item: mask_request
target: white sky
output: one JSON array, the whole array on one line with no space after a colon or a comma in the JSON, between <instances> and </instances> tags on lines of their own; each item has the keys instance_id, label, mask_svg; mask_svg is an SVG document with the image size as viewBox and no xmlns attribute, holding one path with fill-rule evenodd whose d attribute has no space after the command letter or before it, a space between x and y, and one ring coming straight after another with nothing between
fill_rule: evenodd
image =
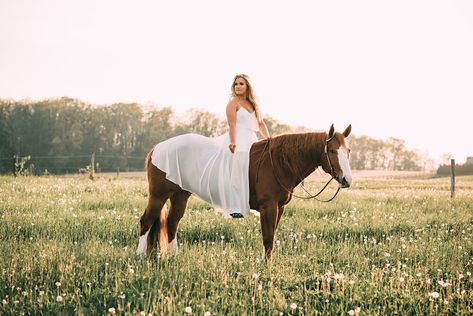
<instances>
[{"instance_id":1,"label":"white sky","mask_svg":"<svg viewBox=\"0 0 473 316\"><path fill-rule=\"evenodd\" d=\"M416 149L438 160L443 153L451 153L461 164L468 155L473 156L473 145L471 128L473 99L473 1L398 0L394 1L246 1L201 0L197 1L152 1L82 0L78 1L48 0L0 0L0 98L33 99L67 96L98 104L109 104L113 102L153 102L161 106L172 106L179 114L192 107L208 110L223 118L233 76L239 72L250 75L263 112L283 123L327 130L332 122L340 132L351 122L354 134L383 139L394 137L405 139L408 149Z\"/></svg>"}]
</instances>

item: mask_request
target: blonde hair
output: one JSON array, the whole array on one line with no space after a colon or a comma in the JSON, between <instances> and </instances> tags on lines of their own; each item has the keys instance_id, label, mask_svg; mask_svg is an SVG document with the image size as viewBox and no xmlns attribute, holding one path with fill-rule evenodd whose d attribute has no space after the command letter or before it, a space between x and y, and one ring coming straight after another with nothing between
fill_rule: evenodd
<instances>
[{"instance_id":1,"label":"blonde hair","mask_svg":"<svg viewBox=\"0 0 473 316\"><path fill-rule=\"evenodd\" d=\"M236 81L238 78L242 78L245 82L247 86L245 97L245 101L246 100L250 103L254 110L258 122L261 123L262 121L260 110L258 105L256 101L256 97L254 95L253 89L251 84L250 83L249 78L250 77L245 74L239 74L234 77L234 79L231 88L233 98L234 97L236 97L235 86Z\"/></svg>"}]
</instances>

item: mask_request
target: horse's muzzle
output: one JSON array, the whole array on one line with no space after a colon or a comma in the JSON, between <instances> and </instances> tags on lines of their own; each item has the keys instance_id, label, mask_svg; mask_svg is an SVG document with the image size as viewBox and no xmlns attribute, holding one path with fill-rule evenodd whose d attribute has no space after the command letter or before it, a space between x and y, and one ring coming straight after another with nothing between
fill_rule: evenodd
<instances>
[{"instance_id":1,"label":"horse's muzzle","mask_svg":"<svg viewBox=\"0 0 473 316\"><path fill-rule=\"evenodd\" d=\"M350 185L351 184L347 181L345 177L342 178L342 179L338 181L340 185L341 188L348 188Z\"/></svg>"}]
</instances>

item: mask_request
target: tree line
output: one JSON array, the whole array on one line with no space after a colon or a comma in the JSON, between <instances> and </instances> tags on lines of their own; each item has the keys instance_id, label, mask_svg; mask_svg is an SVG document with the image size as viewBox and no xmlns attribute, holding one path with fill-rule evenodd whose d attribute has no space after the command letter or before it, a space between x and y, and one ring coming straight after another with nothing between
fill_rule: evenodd
<instances>
[{"instance_id":1,"label":"tree line","mask_svg":"<svg viewBox=\"0 0 473 316\"><path fill-rule=\"evenodd\" d=\"M189 110L184 117L177 117L171 107L155 108L145 111L142 105L135 103L119 103L96 106L77 99L65 97L57 99L50 99L39 101L0 100L0 174L13 173L14 155L18 158L30 156L28 163L35 174L52 173L67 173L76 172L93 162L95 168L101 171L117 171L143 170L144 155L156 144L171 137L186 133L196 133L206 136L217 136L227 131L226 121L212 113L196 109ZM425 168L425 158L413 151L407 149L403 140L392 138L385 141L363 136L350 135L349 141L352 149L351 166L356 169L421 170ZM309 131L304 127L292 127L267 116L264 119L271 135L297 131Z\"/></svg>"}]
</instances>

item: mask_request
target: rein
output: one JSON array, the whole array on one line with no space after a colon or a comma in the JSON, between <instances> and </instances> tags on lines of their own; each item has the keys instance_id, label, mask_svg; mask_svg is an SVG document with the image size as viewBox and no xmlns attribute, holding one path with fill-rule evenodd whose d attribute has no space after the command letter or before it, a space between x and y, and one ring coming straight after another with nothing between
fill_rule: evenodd
<instances>
[{"instance_id":1,"label":"rein","mask_svg":"<svg viewBox=\"0 0 473 316\"><path fill-rule=\"evenodd\" d=\"M266 143L261 154L259 162L257 167L257 171L256 182L258 182L259 169L261 165L263 155L267 147L268 150L271 166L273 173L280 187L293 196L300 199L314 199L320 202L330 202L335 198L339 191L341 187L338 187L334 195L328 200L321 200L317 198L325 189L334 178L334 171L331 164L327 149L328 143L333 137L326 140L326 142L324 150L327 156L328 161L331 171L331 178L323 187L319 192L313 195L308 192L302 184L301 188L310 196L300 196L295 194L285 186L281 182L278 176L277 176L272 157L270 145L271 138L268 138Z\"/></svg>"}]
</instances>

